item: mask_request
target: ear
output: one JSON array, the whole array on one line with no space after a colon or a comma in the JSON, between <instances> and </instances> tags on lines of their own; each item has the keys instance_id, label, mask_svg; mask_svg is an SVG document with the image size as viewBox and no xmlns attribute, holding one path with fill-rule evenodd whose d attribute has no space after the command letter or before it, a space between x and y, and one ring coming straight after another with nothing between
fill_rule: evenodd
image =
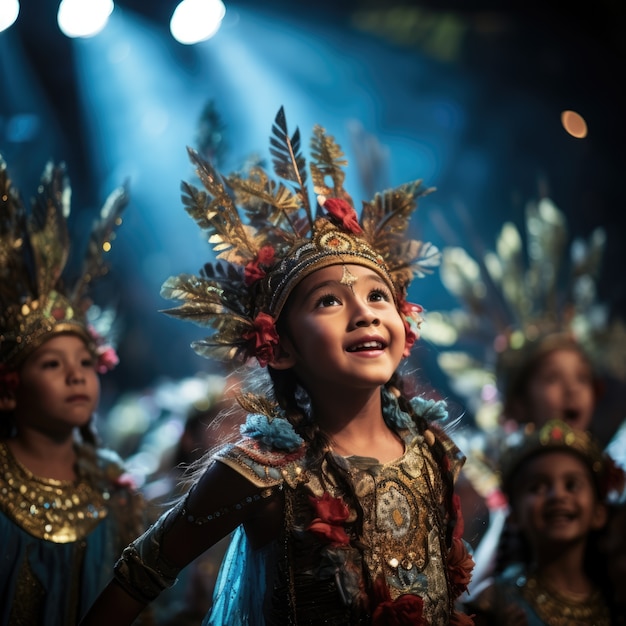
<instances>
[{"instance_id":1,"label":"ear","mask_svg":"<svg viewBox=\"0 0 626 626\"><path fill-rule=\"evenodd\" d=\"M412 347L414 342L410 342L408 338L405 341L405 346L402 355L405 358L409 357L411 352Z\"/></svg>"},{"instance_id":2,"label":"ear","mask_svg":"<svg viewBox=\"0 0 626 626\"><path fill-rule=\"evenodd\" d=\"M409 327L408 322L404 321L405 329L405 343L404 350L402 356L405 358L410 356L411 351L414 344L418 337L414 331Z\"/></svg>"},{"instance_id":3,"label":"ear","mask_svg":"<svg viewBox=\"0 0 626 626\"><path fill-rule=\"evenodd\" d=\"M15 410L16 406L16 400L14 394L2 394L0 397L0 411L11 411Z\"/></svg>"},{"instance_id":4,"label":"ear","mask_svg":"<svg viewBox=\"0 0 626 626\"><path fill-rule=\"evenodd\" d=\"M295 366L296 362L295 351L293 346L287 337L281 337L277 348L273 360L269 361L268 365L277 370L285 370Z\"/></svg>"},{"instance_id":5,"label":"ear","mask_svg":"<svg viewBox=\"0 0 626 626\"><path fill-rule=\"evenodd\" d=\"M604 527L608 520L608 508L605 504L601 503L597 503L594 510L591 523L592 530L598 530Z\"/></svg>"}]
</instances>

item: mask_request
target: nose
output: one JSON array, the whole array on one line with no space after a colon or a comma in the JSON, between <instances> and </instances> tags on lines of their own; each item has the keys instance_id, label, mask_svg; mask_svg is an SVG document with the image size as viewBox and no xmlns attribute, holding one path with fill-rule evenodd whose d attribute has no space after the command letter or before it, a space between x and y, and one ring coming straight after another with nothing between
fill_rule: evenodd
<instances>
[{"instance_id":1,"label":"nose","mask_svg":"<svg viewBox=\"0 0 626 626\"><path fill-rule=\"evenodd\" d=\"M79 365L75 364L69 366L67 374L67 379L69 383L73 384L77 383L81 383L85 381L85 375L83 369Z\"/></svg>"},{"instance_id":2,"label":"nose","mask_svg":"<svg viewBox=\"0 0 626 626\"><path fill-rule=\"evenodd\" d=\"M561 482L556 482L549 485L548 496L552 499L558 499L564 496L566 492L566 488Z\"/></svg>"},{"instance_id":3,"label":"nose","mask_svg":"<svg viewBox=\"0 0 626 626\"><path fill-rule=\"evenodd\" d=\"M353 316L353 322L356 327L366 327L372 325L377 326L380 324L380 320L376 312L365 302L355 302L355 310Z\"/></svg>"}]
</instances>

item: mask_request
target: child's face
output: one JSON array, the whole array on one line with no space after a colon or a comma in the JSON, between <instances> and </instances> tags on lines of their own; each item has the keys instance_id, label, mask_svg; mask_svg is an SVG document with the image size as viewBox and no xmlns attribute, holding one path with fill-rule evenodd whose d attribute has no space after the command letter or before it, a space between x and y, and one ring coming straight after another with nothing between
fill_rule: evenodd
<instances>
[{"instance_id":1,"label":"child's face","mask_svg":"<svg viewBox=\"0 0 626 626\"><path fill-rule=\"evenodd\" d=\"M376 272L359 265L336 265L316 271L301 282L292 293L287 318L288 337L281 337L281 344L288 355L287 364L293 366L312 394L318 391L326 393L333 388L365 388L379 386L389 380L402 359L406 344L405 328L388 286Z\"/></svg>"},{"instance_id":2,"label":"child's face","mask_svg":"<svg viewBox=\"0 0 626 626\"><path fill-rule=\"evenodd\" d=\"M99 398L99 380L95 366L95 361L82 339L77 336L68 334L55 336L47 341L27 357L20 370L20 382L16 391L15 417L18 425L51 433L62 433L87 424L96 409Z\"/></svg>"},{"instance_id":3,"label":"child's face","mask_svg":"<svg viewBox=\"0 0 626 626\"><path fill-rule=\"evenodd\" d=\"M559 419L580 430L587 430L591 423L595 405L595 396L593 376L590 366L578 351L571 349L558 349L547 354L539 362L528 384L525 410L529 419L540 427L551 419Z\"/></svg>"},{"instance_id":4,"label":"child's face","mask_svg":"<svg viewBox=\"0 0 626 626\"><path fill-rule=\"evenodd\" d=\"M585 539L590 531L601 528L606 521L607 512L605 506L598 501L590 473L585 463L573 453L561 451L547 451L523 463L518 471L524 472L517 479L512 504L513 518L535 550L547 551Z\"/></svg>"}]
</instances>

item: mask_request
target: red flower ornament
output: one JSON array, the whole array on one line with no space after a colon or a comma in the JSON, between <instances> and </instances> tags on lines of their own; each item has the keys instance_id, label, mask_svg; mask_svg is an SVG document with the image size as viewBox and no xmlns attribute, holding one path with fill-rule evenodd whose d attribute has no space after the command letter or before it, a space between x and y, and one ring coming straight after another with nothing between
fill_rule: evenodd
<instances>
[{"instance_id":1,"label":"red flower ornament","mask_svg":"<svg viewBox=\"0 0 626 626\"><path fill-rule=\"evenodd\" d=\"M103 346L98 349L97 360L97 370L99 374L104 374L113 369L119 363L119 359L115 349L111 346Z\"/></svg>"},{"instance_id":2,"label":"red flower ornament","mask_svg":"<svg viewBox=\"0 0 626 626\"><path fill-rule=\"evenodd\" d=\"M105 338L98 332L94 326L90 325L88 327L88 331L95 345L96 369L99 374L104 374L113 369L119 362L118 356L113 346L107 344Z\"/></svg>"},{"instance_id":3,"label":"red flower ornament","mask_svg":"<svg viewBox=\"0 0 626 626\"><path fill-rule=\"evenodd\" d=\"M259 313L254 321L254 328L242 334L243 339L253 342L253 347L251 351L258 361L261 366L264 367L275 358L275 352L279 342L279 337L276 331L275 323L272 317L265 313Z\"/></svg>"},{"instance_id":4,"label":"red flower ornament","mask_svg":"<svg viewBox=\"0 0 626 626\"><path fill-rule=\"evenodd\" d=\"M327 198L319 195L318 200L331 217L341 224L346 231L354 233L361 233L362 229L358 222L358 217L354 208L345 200L337 198Z\"/></svg>"},{"instance_id":5,"label":"red flower ornament","mask_svg":"<svg viewBox=\"0 0 626 626\"><path fill-rule=\"evenodd\" d=\"M422 320L421 314L424 310L420 305L408 302L402 298L398 298L398 307L403 319L406 337L405 342L405 356L409 356L408 355L415 342L419 337L419 330Z\"/></svg>"},{"instance_id":6,"label":"red flower ornament","mask_svg":"<svg viewBox=\"0 0 626 626\"><path fill-rule=\"evenodd\" d=\"M309 499L316 512L316 516L306 529L310 531L328 542L332 545L349 545L350 539L344 527L344 523L348 518L349 514L349 510L344 501L340 498L335 498L326 492L320 498L311 496Z\"/></svg>"},{"instance_id":7,"label":"red flower ornament","mask_svg":"<svg viewBox=\"0 0 626 626\"><path fill-rule=\"evenodd\" d=\"M250 286L266 276L266 268L272 265L275 260L275 250L271 245L267 245L260 248L256 257L253 261L248 262L244 269L244 282L246 286Z\"/></svg>"},{"instance_id":8,"label":"red flower ornament","mask_svg":"<svg viewBox=\"0 0 626 626\"><path fill-rule=\"evenodd\" d=\"M466 544L461 538L453 538L451 547L448 554L447 566L451 589L454 597L459 597L462 593L466 591L471 580L472 573L474 566L474 561L467 548Z\"/></svg>"},{"instance_id":9,"label":"red flower ornament","mask_svg":"<svg viewBox=\"0 0 626 626\"><path fill-rule=\"evenodd\" d=\"M396 600L389 600L381 602L374 611L372 618L372 626L428 626L428 622L423 615L423 600L419 596L410 594L404 594L399 596Z\"/></svg>"}]
</instances>

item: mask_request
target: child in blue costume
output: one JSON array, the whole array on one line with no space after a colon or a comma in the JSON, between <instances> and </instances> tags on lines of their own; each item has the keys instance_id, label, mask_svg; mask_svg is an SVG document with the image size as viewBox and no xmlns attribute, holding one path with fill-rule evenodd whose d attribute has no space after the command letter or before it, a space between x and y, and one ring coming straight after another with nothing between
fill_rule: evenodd
<instances>
[{"instance_id":1,"label":"child in blue costume","mask_svg":"<svg viewBox=\"0 0 626 626\"><path fill-rule=\"evenodd\" d=\"M102 251L109 243L129 198L124 188L116 189L110 196L87 241L83 267L75 282L67 281L70 243L66 221L69 211L70 189L63 166L50 165L45 172L31 210L27 212L10 180L4 163L0 158L0 213L3 219L0 234L0 412L0 532L2 551L0 558L0 623L46 626L69 626L76 624L110 579L110 570L124 545L144 529L144 501L125 480L120 458L111 451L99 447L92 425L100 393L99 376L117 363L115 352L88 323L87 313L91 303L85 297L91 281L106 272Z\"/></svg>"},{"instance_id":2,"label":"child in blue costume","mask_svg":"<svg viewBox=\"0 0 626 626\"><path fill-rule=\"evenodd\" d=\"M397 369L417 337L420 307L406 302L407 287L414 275L422 275L437 263L438 251L428 244L403 238L418 197L425 192L418 181L384 192L364 205L360 221L343 186L343 152L320 126L314 129L310 174L317 197L316 206L310 204L298 130L290 137L282 109L276 117L271 142L275 173L285 182L273 182L261 168L223 178L193 151L188 152L207 191L183 184L185 208L207 232L222 263L205 265L200 276L182 275L165 281L163 295L184 303L168 313L214 328L213 335L193 345L200 354L228 361L258 360L272 384L243 395L240 401L248 414L240 439L207 457L189 493L141 537L129 545L116 565L114 579L93 606L83 624L126 624L166 586L174 584L179 571L222 537L232 533L206 624L423 624L472 623L454 608L458 597L467 587L473 563L461 538L463 530L453 486L464 458L444 430L445 404L405 394Z\"/></svg>"},{"instance_id":3,"label":"child in blue costume","mask_svg":"<svg viewBox=\"0 0 626 626\"><path fill-rule=\"evenodd\" d=\"M501 463L502 487L510 506L510 525L509 550L500 553L495 573L489 584L469 603L466 610L473 615L476 625L524 624L530 626L587 625L612 626L621 616L614 598L621 596L607 572L610 557L602 551L601 539L606 527L611 499L617 498L624 488L624 473L601 448L588 432L575 429L563 421L552 420L539 427L528 426L526 431L511 435L511 442L505 448Z\"/></svg>"}]
</instances>

